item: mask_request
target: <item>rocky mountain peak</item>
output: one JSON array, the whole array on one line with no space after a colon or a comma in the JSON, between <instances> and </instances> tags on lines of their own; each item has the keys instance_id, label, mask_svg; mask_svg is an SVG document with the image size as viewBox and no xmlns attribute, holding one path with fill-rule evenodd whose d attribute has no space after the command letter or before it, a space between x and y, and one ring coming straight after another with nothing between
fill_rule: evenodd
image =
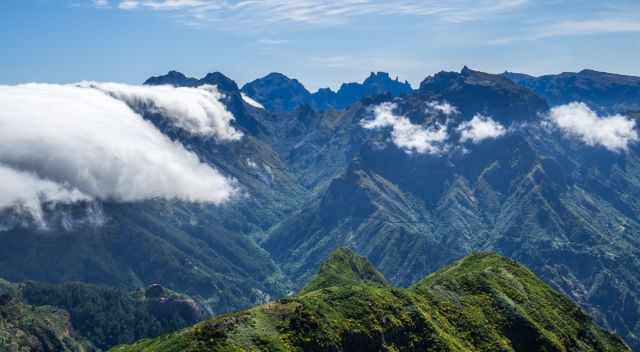
<instances>
[{"instance_id":1,"label":"rocky mountain peak","mask_svg":"<svg viewBox=\"0 0 640 352\"><path fill-rule=\"evenodd\" d=\"M311 94L298 80L290 78L283 74L274 72L264 77L248 83L242 87L242 92L262 103L268 111L281 112L291 111L303 104L309 104L311 100Z\"/></svg>"},{"instance_id":2,"label":"rocky mountain peak","mask_svg":"<svg viewBox=\"0 0 640 352\"><path fill-rule=\"evenodd\" d=\"M520 86L504 76L476 71L465 66L460 73L452 72L441 72L427 78L421 83L419 93L426 99L445 100L459 109L463 118L470 118L476 114L482 114L490 116L504 124L508 125L515 121L529 121L537 119L540 113L545 111L549 108L545 101L530 90L525 87Z\"/></svg>"},{"instance_id":3,"label":"rocky mountain peak","mask_svg":"<svg viewBox=\"0 0 640 352\"><path fill-rule=\"evenodd\" d=\"M234 81L220 72L207 73L209 74L198 81L202 84L214 85L217 86L220 91L225 92L235 92L239 91L239 88L235 81Z\"/></svg>"},{"instance_id":4,"label":"rocky mountain peak","mask_svg":"<svg viewBox=\"0 0 640 352\"><path fill-rule=\"evenodd\" d=\"M198 86L198 80L194 78L187 77L182 73L174 70L170 70L166 75L154 76L148 79L144 83L144 85L170 85L178 87L183 86L187 87Z\"/></svg>"}]
</instances>

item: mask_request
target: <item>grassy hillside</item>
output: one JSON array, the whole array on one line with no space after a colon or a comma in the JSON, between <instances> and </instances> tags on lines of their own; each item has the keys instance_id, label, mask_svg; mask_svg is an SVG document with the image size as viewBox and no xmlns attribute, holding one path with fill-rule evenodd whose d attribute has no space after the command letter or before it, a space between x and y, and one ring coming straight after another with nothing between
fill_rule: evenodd
<instances>
[{"instance_id":1,"label":"grassy hillside","mask_svg":"<svg viewBox=\"0 0 640 352\"><path fill-rule=\"evenodd\" d=\"M156 351L437 351L629 351L621 339L598 328L582 310L565 297L547 286L528 270L512 261L493 254L474 254L426 278L410 288L400 289L389 287L365 273L377 273L368 263L363 266L362 259L340 251L324 263L319 274L299 295L248 310L215 318L188 329L152 340L145 340L134 345L115 348L115 352Z\"/></svg>"}]
</instances>

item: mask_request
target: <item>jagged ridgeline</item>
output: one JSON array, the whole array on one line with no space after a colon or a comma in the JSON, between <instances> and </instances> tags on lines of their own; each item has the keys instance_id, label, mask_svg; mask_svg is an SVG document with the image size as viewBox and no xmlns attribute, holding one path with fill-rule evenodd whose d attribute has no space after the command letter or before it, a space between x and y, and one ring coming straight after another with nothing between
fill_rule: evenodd
<instances>
[{"instance_id":1,"label":"jagged ridgeline","mask_svg":"<svg viewBox=\"0 0 640 352\"><path fill-rule=\"evenodd\" d=\"M319 272L298 295L240 312L221 316L182 331L132 345L115 348L115 352L154 351L423 351L630 351L621 339L597 327L589 316L567 298L546 285L531 272L513 261L491 253L473 254L427 277L409 288L401 289L389 286L379 272L363 258L341 248L323 263Z\"/></svg>"}]
</instances>

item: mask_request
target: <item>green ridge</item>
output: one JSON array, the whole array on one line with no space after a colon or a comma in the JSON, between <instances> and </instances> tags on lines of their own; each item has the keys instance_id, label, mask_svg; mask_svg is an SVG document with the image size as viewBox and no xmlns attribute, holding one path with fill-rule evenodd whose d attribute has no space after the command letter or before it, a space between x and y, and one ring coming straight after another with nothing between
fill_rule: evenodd
<instances>
[{"instance_id":1,"label":"green ridge","mask_svg":"<svg viewBox=\"0 0 640 352\"><path fill-rule=\"evenodd\" d=\"M474 254L449 266L406 289L393 288L384 284L384 279L363 259L345 250L340 250L323 264L319 273L299 295L237 313L220 316L182 331L114 349L115 352L157 351L419 351L630 351L621 339L597 327L582 310L566 298L546 285L527 269L512 261L494 254Z\"/></svg>"},{"instance_id":2,"label":"green ridge","mask_svg":"<svg viewBox=\"0 0 640 352\"><path fill-rule=\"evenodd\" d=\"M332 254L329 259L322 264L318 273L300 292L302 294L324 288L339 286L350 286L365 283L377 286L388 286L384 276L371 265L366 258L358 256L348 249L341 248Z\"/></svg>"}]
</instances>

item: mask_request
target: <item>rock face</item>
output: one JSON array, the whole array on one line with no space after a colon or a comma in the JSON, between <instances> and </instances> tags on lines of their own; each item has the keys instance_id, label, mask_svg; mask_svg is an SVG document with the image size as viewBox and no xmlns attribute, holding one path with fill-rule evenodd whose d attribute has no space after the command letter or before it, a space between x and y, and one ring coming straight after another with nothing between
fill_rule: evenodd
<instances>
[{"instance_id":1,"label":"rock face","mask_svg":"<svg viewBox=\"0 0 640 352\"><path fill-rule=\"evenodd\" d=\"M280 112L291 111L300 106L310 104L311 100L311 95L307 89L296 79L291 79L284 75L279 73L271 73L266 76L246 84L242 89L242 92L264 105L267 110L275 112Z\"/></svg>"},{"instance_id":2,"label":"rock face","mask_svg":"<svg viewBox=\"0 0 640 352\"><path fill-rule=\"evenodd\" d=\"M291 79L279 73L271 73L265 77L246 84L242 89L244 93L262 103L269 111L278 112L290 112L307 104L317 111L322 111L334 109L340 110L345 109L364 98L382 95L398 96L412 92L411 85L407 82L400 82L397 78L392 80L387 72L372 73L363 83L344 83L336 93L328 88L323 88L312 94L297 79Z\"/></svg>"},{"instance_id":3,"label":"rock face","mask_svg":"<svg viewBox=\"0 0 640 352\"><path fill-rule=\"evenodd\" d=\"M201 85L198 79L185 77L185 75L179 72L175 71L171 71L164 75L151 77L144 82L145 85L170 85L178 87L193 87Z\"/></svg>"},{"instance_id":4,"label":"rock face","mask_svg":"<svg viewBox=\"0 0 640 352\"><path fill-rule=\"evenodd\" d=\"M335 94L333 103L323 106L319 98L327 92L320 91L314 95L314 103L318 110L325 110L329 107L339 109L343 109L348 107L364 98L387 94L394 97L412 93L412 86L407 82L400 82L397 77L394 81L387 72L381 72L373 73L362 83L344 83Z\"/></svg>"},{"instance_id":5,"label":"rock face","mask_svg":"<svg viewBox=\"0 0 640 352\"><path fill-rule=\"evenodd\" d=\"M441 99L457 107L461 114L469 117L476 114L481 114L492 116L495 120L508 124L515 121L533 121L539 119L539 113L544 112L548 109L547 103L541 98L526 88L519 86L503 76L484 73L464 67L460 73L450 72L442 72L427 78L421 83L419 91L425 97L429 96L436 100Z\"/></svg>"},{"instance_id":6,"label":"rock face","mask_svg":"<svg viewBox=\"0 0 640 352\"><path fill-rule=\"evenodd\" d=\"M567 72L556 75L546 75L538 77L514 73L506 72L502 75L516 83L531 90L545 99L552 105L561 105L576 101L587 103L592 109L604 113L624 113L628 111L640 109L640 77L629 76L600 72L593 70L584 70L576 73Z\"/></svg>"},{"instance_id":7,"label":"rock face","mask_svg":"<svg viewBox=\"0 0 640 352\"><path fill-rule=\"evenodd\" d=\"M374 269L360 258L341 250L324 263L321 270L312 282L325 284L309 286L299 295L245 311L213 319L183 331L154 340L144 341L134 345L117 348L117 352L138 351L176 351L180 350L215 351L419 351L630 351L619 338L598 328L584 312L567 298L547 286L526 269L512 261L492 254L474 254L430 276L408 289L397 289L386 286Z\"/></svg>"}]
</instances>

